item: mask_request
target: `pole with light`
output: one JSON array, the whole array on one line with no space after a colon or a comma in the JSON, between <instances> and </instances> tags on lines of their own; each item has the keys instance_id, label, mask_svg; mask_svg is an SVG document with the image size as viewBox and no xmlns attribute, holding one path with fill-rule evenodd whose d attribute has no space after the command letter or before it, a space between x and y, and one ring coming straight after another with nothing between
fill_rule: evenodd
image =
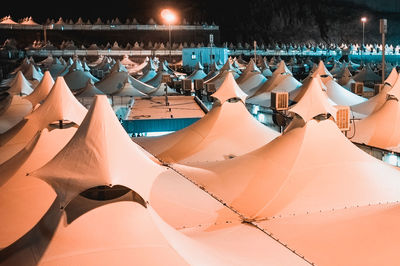
<instances>
[{"instance_id":1,"label":"pole with light","mask_svg":"<svg viewBox=\"0 0 400 266\"><path fill-rule=\"evenodd\" d=\"M365 33L364 35L365 28L365 24L367 20L367 18L366 17L362 17L361 19L362 25L362 40L361 55L361 66L363 66L363 51L364 47Z\"/></svg>"},{"instance_id":2,"label":"pole with light","mask_svg":"<svg viewBox=\"0 0 400 266\"><path fill-rule=\"evenodd\" d=\"M385 39L385 35L387 32L387 19L380 19L380 32L382 35L382 84L384 84L385 78L385 48L386 44Z\"/></svg>"},{"instance_id":3,"label":"pole with light","mask_svg":"<svg viewBox=\"0 0 400 266\"><path fill-rule=\"evenodd\" d=\"M161 13L162 18L163 18L168 25L169 39L169 45L170 43L169 52L169 59L171 63L171 51L172 47L171 38L171 24L175 22L176 20L176 16L174 12L169 9L163 9Z\"/></svg>"}]
</instances>

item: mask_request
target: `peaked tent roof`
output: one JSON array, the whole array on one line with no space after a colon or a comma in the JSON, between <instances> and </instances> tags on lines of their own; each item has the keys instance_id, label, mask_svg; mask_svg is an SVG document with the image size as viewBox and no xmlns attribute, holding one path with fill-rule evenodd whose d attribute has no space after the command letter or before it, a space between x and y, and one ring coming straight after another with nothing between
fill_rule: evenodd
<instances>
[{"instance_id":1,"label":"peaked tent roof","mask_svg":"<svg viewBox=\"0 0 400 266\"><path fill-rule=\"evenodd\" d=\"M86 97L93 97L96 95L100 95L105 94L96 87L91 79L90 78L87 82L87 85L83 88L76 92L75 96L79 98Z\"/></svg>"},{"instance_id":2,"label":"peaked tent roof","mask_svg":"<svg viewBox=\"0 0 400 266\"><path fill-rule=\"evenodd\" d=\"M360 72L353 76L353 79L358 82L379 81L381 81L381 77L379 76L374 72L369 64L367 64Z\"/></svg>"},{"instance_id":3,"label":"peaked tent roof","mask_svg":"<svg viewBox=\"0 0 400 266\"><path fill-rule=\"evenodd\" d=\"M79 69L73 70L70 66L69 72L64 77L65 81L68 85L69 88L74 91L82 88L85 87L89 79L91 80L95 83L99 81L99 79L95 77L89 72Z\"/></svg>"},{"instance_id":4,"label":"peaked tent roof","mask_svg":"<svg viewBox=\"0 0 400 266\"><path fill-rule=\"evenodd\" d=\"M14 156L7 161L0 165L1 176L0 183L0 211L5 214L0 221L0 233L2 237L0 241L0 247L3 248L11 244L33 228L46 212L55 198L55 193L46 183L36 178L26 176L27 173L36 169L42 166L55 156L72 137L77 128L69 128L67 129L56 129L49 131L46 129L40 130L25 147Z\"/></svg>"},{"instance_id":5,"label":"peaked tent roof","mask_svg":"<svg viewBox=\"0 0 400 266\"><path fill-rule=\"evenodd\" d=\"M28 80L24 77L23 73L19 70L13 80L11 84L10 83L11 87L6 91L8 92L12 95L28 95L33 92L33 87L32 89L31 85Z\"/></svg>"},{"instance_id":6,"label":"peaked tent roof","mask_svg":"<svg viewBox=\"0 0 400 266\"><path fill-rule=\"evenodd\" d=\"M388 149L396 147L400 145L400 105L397 99L388 99L382 106L382 107L367 117L361 120L355 120L352 128L352 132L349 132L352 141L384 149Z\"/></svg>"},{"instance_id":7,"label":"peaked tent roof","mask_svg":"<svg viewBox=\"0 0 400 266\"><path fill-rule=\"evenodd\" d=\"M288 92L290 97L290 94L302 85L300 82L295 79L292 75L284 73L282 74L278 74L274 70L274 74L260 87L258 89L253 95L248 98L247 102L250 103L268 107L270 106L271 93L272 91L277 92Z\"/></svg>"},{"instance_id":8,"label":"peaked tent roof","mask_svg":"<svg viewBox=\"0 0 400 266\"><path fill-rule=\"evenodd\" d=\"M127 72L121 71L123 72L113 72L108 75L100 81L95 84L97 88L98 88L103 92L106 94L110 95L117 92L118 91L122 88L125 83L126 79L130 79L129 80L133 87L144 93L147 93L155 90L155 88L136 79L129 75L129 73Z\"/></svg>"},{"instance_id":9,"label":"peaked tent roof","mask_svg":"<svg viewBox=\"0 0 400 266\"><path fill-rule=\"evenodd\" d=\"M27 69L23 72L24 76L27 80L34 81L40 81L42 79L43 75L42 73L38 71L34 64L30 64Z\"/></svg>"},{"instance_id":10,"label":"peaked tent roof","mask_svg":"<svg viewBox=\"0 0 400 266\"><path fill-rule=\"evenodd\" d=\"M400 98L400 94L397 92L400 92L400 80L398 77L396 81L395 81L393 86L390 86L390 84L385 82L385 84L382 90L376 95L364 102L356 105L351 106L351 110L356 113L362 115L358 115L356 116L363 117L367 116L378 110L385 104L388 92L389 93L393 94L398 98Z\"/></svg>"},{"instance_id":11,"label":"peaked tent roof","mask_svg":"<svg viewBox=\"0 0 400 266\"><path fill-rule=\"evenodd\" d=\"M321 121L311 120L303 127L293 129L257 150L230 160L200 165L196 168L182 165L173 165L177 170L237 210L248 218L261 219L276 217L283 217L355 206L397 201L400 197L400 175L397 170L381 161L374 158L358 148L345 137L332 120Z\"/></svg>"},{"instance_id":12,"label":"peaked tent roof","mask_svg":"<svg viewBox=\"0 0 400 266\"><path fill-rule=\"evenodd\" d=\"M341 86L332 78L329 78L325 79L324 83L327 89L327 94L330 99L338 105L344 105L349 106L358 104L367 101L367 99L356 94L355 94Z\"/></svg>"},{"instance_id":13,"label":"peaked tent roof","mask_svg":"<svg viewBox=\"0 0 400 266\"><path fill-rule=\"evenodd\" d=\"M17 125L5 133L0 136L0 146L7 144L20 143L28 143L36 133L44 128L46 128L52 123L56 121L70 121L78 125L81 123L87 111L86 108L81 105L73 95L62 77L58 77L55 82L49 94L42 104Z\"/></svg>"},{"instance_id":14,"label":"peaked tent roof","mask_svg":"<svg viewBox=\"0 0 400 266\"><path fill-rule=\"evenodd\" d=\"M35 106L39 103L40 103L46 98L54 84L54 81L49 71L47 69L44 74L39 84L35 88L33 92L29 95L24 98L28 100L33 104L31 105Z\"/></svg>"},{"instance_id":15,"label":"peaked tent roof","mask_svg":"<svg viewBox=\"0 0 400 266\"><path fill-rule=\"evenodd\" d=\"M4 133L10 129L22 120L25 116L31 112L33 107L31 103L32 102L30 102L24 98L18 95L14 95L12 96L8 96L11 97L11 101L6 110L0 114L0 134ZM0 160L0 165L1 163L1 158Z\"/></svg>"},{"instance_id":16,"label":"peaked tent roof","mask_svg":"<svg viewBox=\"0 0 400 266\"><path fill-rule=\"evenodd\" d=\"M309 82L303 84L302 90L304 93L297 103L289 109L290 112L295 113L302 117L306 123L311 120L317 115L330 113L336 121L336 116L337 110L332 105L326 93L323 91L322 82L319 75L317 73L315 76L311 77Z\"/></svg>"},{"instance_id":17,"label":"peaked tent roof","mask_svg":"<svg viewBox=\"0 0 400 266\"><path fill-rule=\"evenodd\" d=\"M118 185L122 185L132 189L140 195L146 200L149 196L150 191L153 181L164 169L148 158L134 142L132 142L128 135L119 122L105 95L97 95L84 120L71 140L52 160L42 167L31 174L40 177L51 185L56 191L63 205L67 204L80 193L90 188L102 185L109 186Z\"/></svg>"},{"instance_id":18,"label":"peaked tent roof","mask_svg":"<svg viewBox=\"0 0 400 266\"><path fill-rule=\"evenodd\" d=\"M110 95L115 96L122 96L139 97L144 97L148 95L144 93L134 87L131 82L129 78L127 76L127 79L120 85L122 85L120 89L112 94Z\"/></svg>"},{"instance_id":19,"label":"peaked tent roof","mask_svg":"<svg viewBox=\"0 0 400 266\"><path fill-rule=\"evenodd\" d=\"M242 91L236 82L232 73L232 72L228 71L226 76L223 82L217 91L211 95L213 97L217 99L222 103L223 103L228 100L234 98L239 98L244 104L247 97L247 94Z\"/></svg>"},{"instance_id":20,"label":"peaked tent roof","mask_svg":"<svg viewBox=\"0 0 400 266\"><path fill-rule=\"evenodd\" d=\"M226 96L222 100L222 104L214 104L213 108L202 119L183 129L164 136L149 138L135 138L133 139L151 153L163 160L169 162L183 162L187 163L220 160L226 159L230 156L236 156L253 150L270 141L280 134L258 122L248 111L242 101L232 102L228 102ZM223 86L232 86L232 75ZM235 93L228 97L237 97ZM226 90L232 91L231 87Z\"/></svg>"}]
</instances>

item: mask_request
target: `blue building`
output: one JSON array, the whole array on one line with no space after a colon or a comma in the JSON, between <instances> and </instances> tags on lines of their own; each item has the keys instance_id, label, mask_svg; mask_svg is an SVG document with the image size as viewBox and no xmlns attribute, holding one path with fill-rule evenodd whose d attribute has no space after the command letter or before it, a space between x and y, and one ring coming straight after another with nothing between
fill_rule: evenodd
<instances>
[{"instance_id":1,"label":"blue building","mask_svg":"<svg viewBox=\"0 0 400 266\"><path fill-rule=\"evenodd\" d=\"M229 51L227 48L213 47L202 47L198 48L183 48L182 53L183 66L186 71L192 71L198 61L207 69L210 64L214 62L218 63L219 61L225 63L229 56Z\"/></svg>"}]
</instances>

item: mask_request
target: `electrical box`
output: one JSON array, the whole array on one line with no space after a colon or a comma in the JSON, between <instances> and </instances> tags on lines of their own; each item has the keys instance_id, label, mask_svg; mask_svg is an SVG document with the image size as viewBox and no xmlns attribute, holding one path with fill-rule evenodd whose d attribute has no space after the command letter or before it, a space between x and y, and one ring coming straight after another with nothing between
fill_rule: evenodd
<instances>
[{"instance_id":1,"label":"electrical box","mask_svg":"<svg viewBox=\"0 0 400 266\"><path fill-rule=\"evenodd\" d=\"M364 90L364 83L362 82L356 82L351 84L351 91L356 94L362 96L363 96Z\"/></svg>"},{"instance_id":2,"label":"electrical box","mask_svg":"<svg viewBox=\"0 0 400 266\"><path fill-rule=\"evenodd\" d=\"M194 81L194 90L203 90L204 88L204 81L201 79L197 79L195 80Z\"/></svg>"},{"instance_id":3,"label":"electrical box","mask_svg":"<svg viewBox=\"0 0 400 266\"><path fill-rule=\"evenodd\" d=\"M341 131L346 131L350 130L350 107L348 106L335 106L335 107L337 110L336 119L336 123L338 127Z\"/></svg>"},{"instance_id":4,"label":"electrical box","mask_svg":"<svg viewBox=\"0 0 400 266\"><path fill-rule=\"evenodd\" d=\"M288 92L271 92L271 108L275 110L286 110L288 109L289 101L289 96Z\"/></svg>"}]
</instances>

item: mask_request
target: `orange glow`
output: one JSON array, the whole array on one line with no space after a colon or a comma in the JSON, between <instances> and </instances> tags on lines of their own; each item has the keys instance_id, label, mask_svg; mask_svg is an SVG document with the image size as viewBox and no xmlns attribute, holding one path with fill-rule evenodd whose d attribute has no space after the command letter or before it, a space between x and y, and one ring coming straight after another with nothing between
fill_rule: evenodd
<instances>
[{"instance_id":1,"label":"orange glow","mask_svg":"<svg viewBox=\"0 0 400 266\"><path fill-rule=\"evenodd\" d=\"M176 21L176 17L177 18L175 14L172 10L168 9L164 9L161 11L161 15L164 20L169 24L171 24Z\"/></svg>"},{"instance_id":2,"label":"orange glow","mask_svg":"<svg viewBox=\"0 0 400 266\"><path fill-rule=\"evenodd\" d=\"M367 18L366 17L362 17L361 20L361 22L365 23L367 20Z\"/></svg>"}]
</instances>

